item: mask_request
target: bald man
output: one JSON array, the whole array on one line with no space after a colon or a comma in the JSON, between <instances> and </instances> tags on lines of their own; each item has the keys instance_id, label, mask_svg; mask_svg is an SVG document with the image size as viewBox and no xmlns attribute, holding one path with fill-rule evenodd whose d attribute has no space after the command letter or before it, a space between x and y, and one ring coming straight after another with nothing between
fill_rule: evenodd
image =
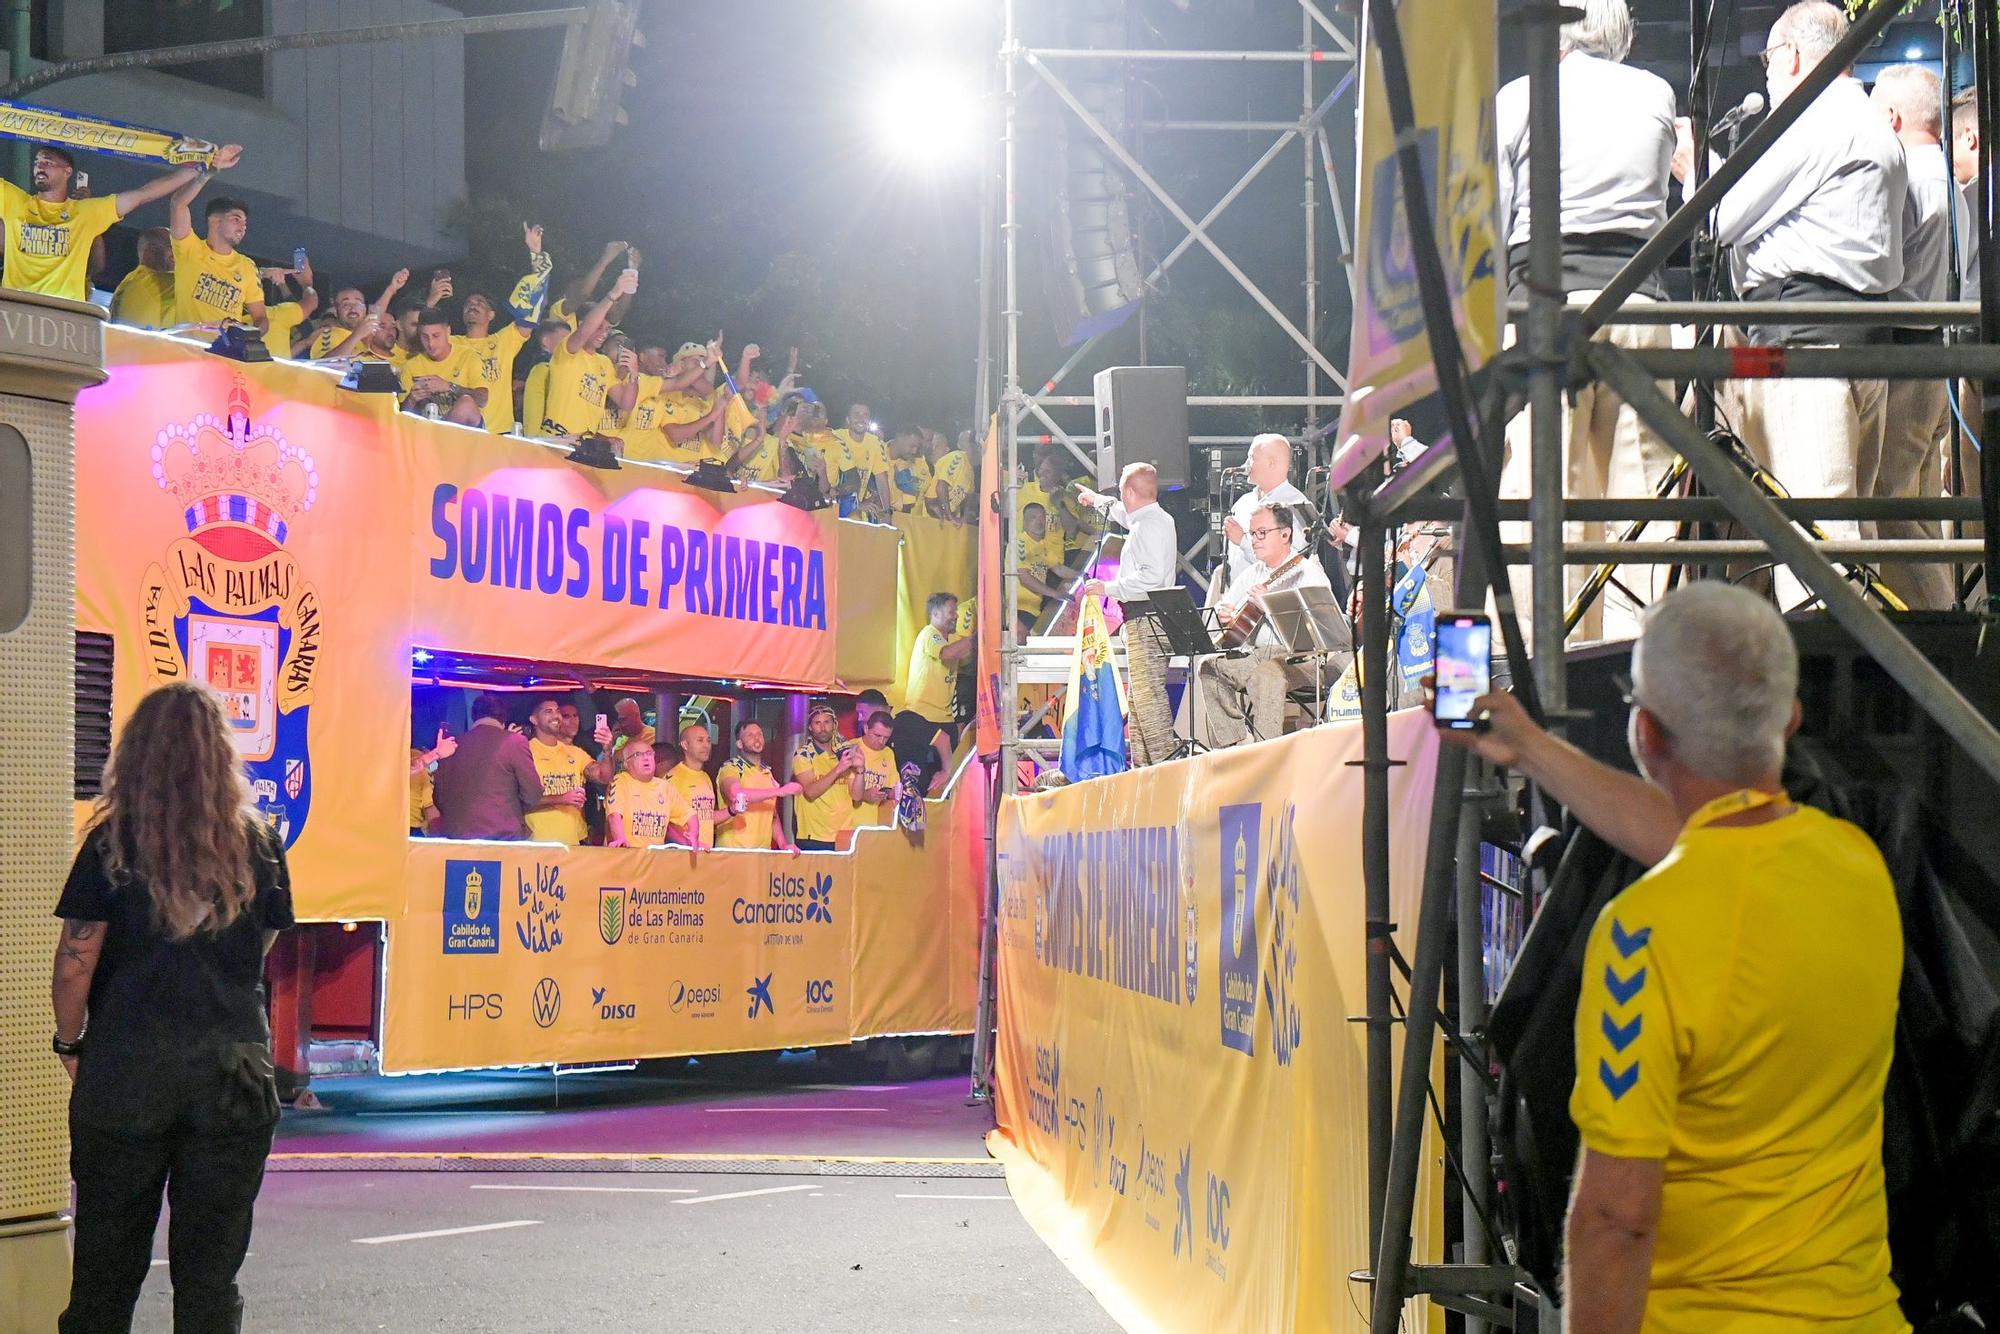
<instances>
[{"instance_id":1,"label":"bald man","mask_svg":"<svg viewBox=\"0 0 2000 1334\"><path fill-rule=\"evenodd\" d=\"M1942 81L1934 71L1916 64L1899 64L1882 71L1870 96L1903 146L1909 183L1903 213L1903 284L1889 296L1894 301L1935 303L1949 299L1954 179L1943 143ZM1866 458L1857 485L1862 496L1936 498L1942 494L1940 445L1949 427L1948 387L1943 380L1887 381L1882 449L1871 474ZM1885 583L1914 609L1943 610L1951 606L1953 591L1947 566L1885 561L1881 572ZM1863 523L1863 535L1899 539L1942 538L1940 522L1902 520ZM1903 345L1942 345L1941 328L1892 328L1893 342Z\"/></svg>"},{"instance_id":2,"label":"bald man","mask_svg":"<svg viewBox=\"0 0 2000 1334\"><path fill-rule=\"evenodd\" d=\"M1227 553L1227 569L1211 584L1210 603L1256 561L1249 534L1250 520L1257 510L1272 504L1282 505L1298 517L1293 533L1293 550L1304 548L1307 496L1288 480L1292 459L1290 439L1280 433L1263 433L1252 439L1245 465L1250 489L1237 498L1223 527Z\"/></svg>"},{"instance_id":3,"label":"bald man","mask_svg":"<svg viewBox=\"0 0 2000 1334\"><path fill-rule=\"evenodd\" d=\"M1158 475L1152 464L1132 463L1122 470L1118 498L1079 488L1081 500L1128 530L1116 577L1109 581L1093 579L1081 586L1083 595L1114 598L1124 606L1125 620L1120 632L1126 645L1130 711L1128 754L1133 768L1164 761L1176 746L1166 691L1167 641L1156 620L1147 611L1151 594L1177 583L1178 544L1174 519L1158 503Z\"/></svg>"}]
</instances>

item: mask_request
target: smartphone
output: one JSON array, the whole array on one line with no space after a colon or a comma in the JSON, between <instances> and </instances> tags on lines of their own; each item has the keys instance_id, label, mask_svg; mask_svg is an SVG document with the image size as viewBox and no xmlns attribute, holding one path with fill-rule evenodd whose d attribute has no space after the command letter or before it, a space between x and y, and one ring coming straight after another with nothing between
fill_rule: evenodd
<instances>
[{"instance_id":1,"label":"smartphone","mask_svg":"<svg viewBox=\"0 0 2000 1334\"><path fill-rule=\"evenodd\" d=\"M1456 730L1477 730L1481 723L1474 715L1474 701L1491 689L1491 625L1485 614L1439 611L1436 618L1434 656L1435 694L1433 708L1437 723Z\"/></svg>"},{"instance_id":2,"label":"smartphone","mask_svg":"<svg viewBox=\"0 0 2000 1334\"><path fill-rule=\"evenodd\" d=\"M71 186L72 193L80 195L88 191L90 179L88 173L84 171L78 171L73 174Z\"/></svg>"},{"instance_id":3,"label":"smartphone","mask_svg":"<svg viewBox=\"0 0 2000 1334\"><path fill-rule=\"evenodd\" d=\"M602 730L608 728L608 715L604 713L597 713L595 716L595 729Z\"/></svg>"},{"instance_id":4,"label":"smartphone","mask_svg":"<svg viewBox=\"0 0 2000 1334\"><path fill-rule=\"evenodd\" d=\"M306 247L298 246L292 253L292 267L294 271L302 270L308 263L308 253Z\"/></svg>"}]
</instances>

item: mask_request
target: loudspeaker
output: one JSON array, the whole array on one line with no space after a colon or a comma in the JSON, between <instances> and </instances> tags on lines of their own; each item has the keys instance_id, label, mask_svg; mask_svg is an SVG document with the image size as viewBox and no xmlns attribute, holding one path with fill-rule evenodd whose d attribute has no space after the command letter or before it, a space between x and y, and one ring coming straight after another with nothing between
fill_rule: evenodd
<instances>
[{"instance_id":1,"label":"loudspeaker","mask_svg":"<svg viewBox=\"0 0 2000 1334\"><path fill-rule=\"evenodd\" d=\"M1097 455L1097 488L1114 490L1121 468L1135 462L1150 462L1157 470L1162 491L1180 489L1190 480L1186 371L1184 367L1116 367L1099 371L1094 378L1098 442Z\"/></svg>"}]
</instances>

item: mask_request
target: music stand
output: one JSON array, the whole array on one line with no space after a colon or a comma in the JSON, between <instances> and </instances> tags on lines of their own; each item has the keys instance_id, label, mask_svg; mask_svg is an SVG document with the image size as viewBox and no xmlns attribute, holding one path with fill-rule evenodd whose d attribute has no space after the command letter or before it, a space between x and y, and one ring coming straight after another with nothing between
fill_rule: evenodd
<instances>
[{"instance_id":1,"label":"music stand","mask_svg":"<svg viewBox=\"0 0 2000 1334\"><path fill-rule=\"evenodd\" d=\"M1262 599L1269 626L1298 663L1299 659L1310 658L1313 664L1315 697L1324 698L1324 670L1330 656L1345 655L1351 660L1353 652L1352 633L1331 588L1314 586L1266 593Z\"/></svg>"},{"instance_id":2,"label":"music stand","mask_svg":"<svg viewBox=\"0 0 2000 1334\"><path fill-rule=\"evenodd\" d=\"M1167 641L1171 655L1189 658L1188 691L1189 732L1166 759L1178 759L1206 753L1209 748L1195 737L1200 715L1200 659L1221 654L1211 622L1212 612L1196 604L1189 590L1177 585L1149 593L1145 613L1157 624Z\"/></svg>"}]
</instances>

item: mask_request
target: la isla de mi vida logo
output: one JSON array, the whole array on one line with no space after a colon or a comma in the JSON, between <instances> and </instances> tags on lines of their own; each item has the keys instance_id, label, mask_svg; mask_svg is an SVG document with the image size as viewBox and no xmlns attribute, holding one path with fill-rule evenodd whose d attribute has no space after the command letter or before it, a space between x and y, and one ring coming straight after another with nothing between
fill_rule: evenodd
<instances>
[{"instance_id":1,"label":"la isla de mi vida logo","mask_svg":"<svg viewBox=\"0 0 2000 1334\"><path fill-rule=\"evenodd\" d=\"M319 478L311 453L288 442L275 427L251 420L247 384L237 375L223 415L203 412L184 424L163 425L150 448L151 475L181 509L186 530L148 570L142 588L142 619L150 685L192 678L212 686L222 698L237 749L246 763L256 807L291 847L304 830L312 801L312 767L308 751L308 723L323 634L321 598L285 546L293 524L314 507Z\"/></svg>"}]
</instances>

